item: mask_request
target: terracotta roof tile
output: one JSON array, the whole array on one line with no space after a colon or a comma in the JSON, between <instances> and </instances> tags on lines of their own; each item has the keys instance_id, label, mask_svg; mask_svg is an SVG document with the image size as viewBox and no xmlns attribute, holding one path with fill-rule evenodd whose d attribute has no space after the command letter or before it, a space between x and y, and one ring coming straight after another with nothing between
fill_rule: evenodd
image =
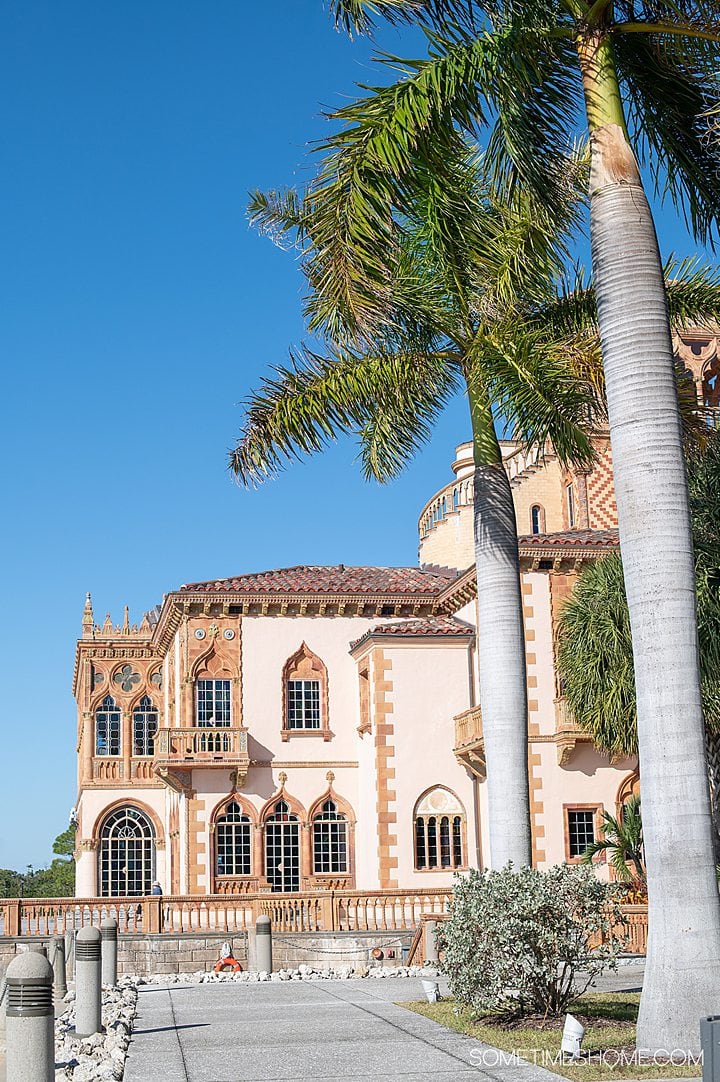
<instances>
[{"instance_id":1,"label":"terracotta roof tile","mask_svg":"<svg viewBox=\"0 0 720 1082\"><path fill-rule=\"evenodd\" d=\"M207 593L230 593L244 595L274 595L297 594L322 595L392 595L432 597L440 593L457 576L454 571L426 570L416 567L348 567L344 565L319 566L299 565L296 566L181 586L180 592Z\"/></svg>"},{"instance_id":2,"label":"terracotta roof tile","mask_svg":"<svg viewBox=\"0 0 720 1082\"><path fill-rule=\"evenodd\" d=\"M472 638L475 633L472 626L452 616L435 616L378 624L371 628L351 644L351 649L369 637L405 637L409 636L413 637L438 636L452 638Z\"/></svg>"},{"instance_id":3,"label":"terracotta roof tile","mask_svg":"<svg viewBox=\"0 0 720 1082\"><path fill-rule=\"evenodd\" d=\"M519 538L519 544L521 548L536 547L540 548L557 547L567 547L590 548L617 547L619 543L618 529L593 530L587 529L574 529L571 530L548 534L526 535Z\"/></svg>"}]
</instances>

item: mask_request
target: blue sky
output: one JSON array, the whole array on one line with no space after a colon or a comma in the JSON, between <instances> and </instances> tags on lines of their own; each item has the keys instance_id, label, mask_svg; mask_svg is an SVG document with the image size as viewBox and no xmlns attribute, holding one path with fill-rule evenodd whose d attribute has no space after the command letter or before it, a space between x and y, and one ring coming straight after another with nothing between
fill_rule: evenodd
<instances>
[{"instance_id":1,"label":"blue sky","mask_svg":"<svg viewBox=\"0 0 720 1082\"><path fill-rule=\"evenodd\" d=\"M301 340L301 277L293 257L248 230L245 213L247 189L300 182L307 173L307 143L328 131L320 112L351 98L354 82L372 82L369 45L336 34L321 0L283 0L271 5L130 0L122 5L26 0L3 9L0 84L3 162L0 172L0 352L4 374L2 441L5 523L0 539L4 584L2 725L5 751L0 788L0 868L44 864L75 800L76 711L69 687L85 592L91 590L97 617L120 619L126 603L134 619L183 582L296 563L413 563L416 558L416 519L425 499L448 478L453 446L469 434L461 401L451 406L432 443L400 480L385 488L363 483L350 443L292 469L259 491L241 491L226 474L225 456L241 423L240 401L270 364L285 360L288 344ZM663 247L685 254L694 248L669 210L659 220ZM418 52L417 40L391 31L381 43L400 54Z\"/></svg>"}]
</instances>

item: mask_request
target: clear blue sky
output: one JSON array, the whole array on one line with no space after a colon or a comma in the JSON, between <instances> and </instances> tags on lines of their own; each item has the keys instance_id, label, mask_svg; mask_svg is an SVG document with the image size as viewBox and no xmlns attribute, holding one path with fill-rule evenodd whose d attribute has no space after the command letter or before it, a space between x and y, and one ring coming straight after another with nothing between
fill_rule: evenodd
<instances>
[{"instance_id":1,"label":"clear blue sky","mask_svg":"<svg viewBox=\"0 0 720 1082\"><path fill-rule=\"evenodd\" d=\"M301 339L301 278L293 257L248 230L245 213L247 189L294 183L307 169L307 143L328 130L320 114L352 96L354 83L378 80L368 63L371 47L336 34L321 0L285 0L263 6L224 1L105 4L29 0L4 7L0 53L1 158L0 181L0 352L4 374L2 430L4 528L1 537L5 616L1 630L3 759L0 789L0 868L44 864L75 800L76 711L69 687L85 592L91 590L97 617L120 619L126 603L134 619L183 582L296 563L413 563L416 558L416 518L425 499L448 478L453 445L468 436L463 404L454 404L429 447L400 481L385 489L362 482L352 444L339 446L257 491L241 491L227 476L224 458L242 421L238 403L271 363L284 361L288 345ZM663 245L686 254L693 246L669 210L660 217ZM381 43L400 53L418 52L418 40L392 32Z\"/></svg>"}]
</instances>

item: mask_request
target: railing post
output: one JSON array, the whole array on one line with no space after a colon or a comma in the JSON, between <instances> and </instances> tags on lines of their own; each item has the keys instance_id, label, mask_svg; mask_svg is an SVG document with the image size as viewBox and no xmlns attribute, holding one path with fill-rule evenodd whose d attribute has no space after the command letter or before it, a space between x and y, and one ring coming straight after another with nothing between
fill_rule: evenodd
<instances>
[{"instance_id":1,"label":"railing post","mask_svg":"<svg viewBox=\"0 0 720 1082\"><path fill-rule=\"evenodd\" d=\"M46 957L36 951L28 951L14 958L7 968L6 1053L7 1082L55 1082L53 983L53 970Z\"/></svg>"},{"instance_id":2,"label":"railing post","mask_svg":"<svg viewBox=\"0 0 720 1082\"><path fill-rule=\"evenodd\" d=\"M21 901L8 901L6 912L7 927L5 931L5 936L16 936L20 935L21 919Z\"/></svg>"},{"instance_id":3,"label":"railing post","mask_svg":"<svg viewBox=\"0 0 720 1082\"><path fill-rule=\"evenodd\" d=\"M156 934L163 931L162 922L163 918L162 905L163 900L162 896L153 896L143 901L143 933ZM144 920L147 916L147 922Z\"/></svg>"}]
</instances>

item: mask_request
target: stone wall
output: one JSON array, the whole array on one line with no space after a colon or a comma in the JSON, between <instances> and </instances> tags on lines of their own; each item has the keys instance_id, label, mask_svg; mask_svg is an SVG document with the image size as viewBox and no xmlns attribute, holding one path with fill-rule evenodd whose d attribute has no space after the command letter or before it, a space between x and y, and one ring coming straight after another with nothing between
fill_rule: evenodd
<instances>
[{"instance_id":1,"label":"stone wall","mask_svg":"<svg viewBox=\"0 0 720 1082\"><path fill-rule=\"evenodd\" d=\"M202 933L171 935L134 935L120 936L118 942L118 971L120 975L131 974L141 975L194 973L202 970L210 972L220 957L223 944L229 941L234 956L245 969L254 969L254 932L230 935ZM372 949L380 948L383 952L382 966L391 967L402 965L404 948L409 948L414 932L329 933L278 933L273 934L273 954L274 968L296 968L303 963L320 970L348 966L363 966L372 962ZM21 947L40 941L49 947L49 940L38 937L0 937L0 974ZM72 978L72 957L68 957L68 977Z\"/></svg>"}]
</instances>

